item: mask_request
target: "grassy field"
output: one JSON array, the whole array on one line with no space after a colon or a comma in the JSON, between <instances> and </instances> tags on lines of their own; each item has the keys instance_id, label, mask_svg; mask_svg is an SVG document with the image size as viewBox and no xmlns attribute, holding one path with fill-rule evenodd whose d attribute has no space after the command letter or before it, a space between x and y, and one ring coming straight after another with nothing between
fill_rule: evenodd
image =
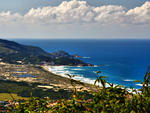
<instances>
[{"instance_id":1,"label":"grassy field","mask_svg":"<svg viewBox=\"0 0 150 113\"><path fill-rule=\"evenodd\" d=\"M17 94L13 94L5 93L0 93L0 101L6 101L15 99L16 100L24 100L22 99L27 100L30 98L18 96Z\"/></svg>"},{"instance_id":2,"label":"grassy field","mask_svg":"<svg viewBox=\"0 0 150 113\"><path fill-rule=\"evenodd\" d=\"M26 98L27 96L27 98L32 96L35 97L50 97L52 99L60 99L69 98L71 93L72 92L62 89L60 89L56 91L52 89L48 89L38 88L38 85L42 85L43 84L33 83L19 82L13 81L7 80L9 81L0 80L0 100L4 99L8 99L9 101L9 99L13 97L15 100L18 99L19 96L24 98L24 97ZM11 94L15 94L17 95L12 95L12 97L11 97L10 92ZM18 94L18 98L17 96ZM5 95L6 94L8 95Z\"/></svg>"}]
</instances>

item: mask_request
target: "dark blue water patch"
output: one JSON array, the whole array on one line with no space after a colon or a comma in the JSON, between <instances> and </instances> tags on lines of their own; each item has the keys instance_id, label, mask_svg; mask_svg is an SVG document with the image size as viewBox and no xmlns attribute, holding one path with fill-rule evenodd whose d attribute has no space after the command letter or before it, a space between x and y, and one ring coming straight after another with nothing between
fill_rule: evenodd
<instances>
[{"instance_id":1,"label":"dark blue water patch","mask_svg":"<svg viewBox=\"0 0 150 113\"><path fill-rule=\"evenodd\" d=\"M23 74L25 75L15 75L13 76L19 77L23 77L23 78L27 77L36 78L36 76L27 74Z\"/></svg>"}]
</instances>

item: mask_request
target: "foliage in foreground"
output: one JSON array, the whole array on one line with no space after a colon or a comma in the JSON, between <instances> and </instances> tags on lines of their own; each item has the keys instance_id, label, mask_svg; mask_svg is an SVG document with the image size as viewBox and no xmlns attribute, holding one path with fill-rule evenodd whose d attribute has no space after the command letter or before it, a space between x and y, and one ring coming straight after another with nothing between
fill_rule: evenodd
<instances>
[{"instance_id":1,"label":"foliage in foreground","mask_svg":"<svg viewBox=\"0 0 150 113\"><path fill-rule=\"evenodd\" d=\"M148 73L147 72L144 78L143 86L140 90L133 89L129 92L127 88L123 88L120 86L114 86L113 84L107 83L106 78L103 76L99 76L99 74L95 83L101 83L103 88L97 87L97 91L93 92L83 91L79 93L78 91L77 93L76 87L70 99L59 100L55 100L55 101L48 98L37 98L33 97L29 100L21 103L19 103L9 108L8 112L11 113L150 113L150 85L149 87L150 81L150 74ZM70 75L72 85L75 82ZM109 84L109 87L106 87L106 84ZM99 70L97 73L101 73ZM137 82L141 82L139 81L134 81ZM90 96L87 95L91 94L90 95Z\"/></svg>"}]
</instances>

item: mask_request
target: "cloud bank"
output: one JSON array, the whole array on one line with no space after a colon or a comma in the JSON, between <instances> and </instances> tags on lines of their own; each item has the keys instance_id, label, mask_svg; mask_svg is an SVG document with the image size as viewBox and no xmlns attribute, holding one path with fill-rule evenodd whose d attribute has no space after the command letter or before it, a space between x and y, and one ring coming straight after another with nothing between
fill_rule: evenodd
<instances>
[{"instance_id":1,"label":"cloud bank","mask_svg":"<svg viewBox=\"0 0 150 113\"><path fill-rule=\"evenodd\" d=\"M136 26L141 27L150 28L150 2L145 2L142 6L133 8L133 9L128 10L124 7L122 6L112 5L108 5L97 7L91 6L85 1L81 1L73 0L68 2L67 1L63 1L60 5L51 7L52 6L33 9L33 8L29 10L26 14L22 15L18 13L11 13L10 11L6 12L0 12L0 28L7 34L6 30L10 32L8 33L14 33L11 30L15 32L15 34L20 31L20 36L21 36L25 33L29 33L33 34L37 31L41 31L43 35L44 34L49 34L47 33L51 31L54 33L53 29L57 30L63 34L63 32L66 33L68 32L62 29L69 29L73 31L75 34L74 30L79 29L85 28L85 31L91 31L91 33L95 33L94 32L90 30L94 29L99 29L104 32L106 28L112 29L115 25L116 26L120 29L127 30ZM83 34L79 32L79 36L81 34L82 37L82 35ZM98 38L98 32L97 34L96 32L97 36ZM113 34L113 29L112 32Z\"/></svg>"}]
</instances>

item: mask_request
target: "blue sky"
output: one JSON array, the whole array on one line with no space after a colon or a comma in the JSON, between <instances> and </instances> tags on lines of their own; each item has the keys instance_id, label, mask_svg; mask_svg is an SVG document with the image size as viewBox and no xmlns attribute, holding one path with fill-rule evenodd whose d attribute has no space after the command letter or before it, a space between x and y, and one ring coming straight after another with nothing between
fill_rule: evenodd
<instances>
[{"instance_id":1,"label":"blue sky","mask_svg":"<svg viewBox=\"0 0 150 113\"><path fill-rule=\"evenodd\" d=\"M150 27L150 0L82 0L84 1L76 0L65 0L67 1L59 0L0 0L0 37L3 38L53 38L57 39L62 38L92 38L101 39L118 38L120 39L125 38L130 39L149 38L150 40L150 35L149 31Z\"/></svg>"},{"instance_id":2,"label":"blue sky","mask_svg":"<svg viewBox=\"0 0 150 113\"><path fill-rule=\"evenodd\" d=\"M11 11L24 13L28 11L28 10L32 8L36 8L46 6L56 6L60 4L63 0L0 0L0 11L6 11L11 10ZM115 5L121 5L129 9L138 6L142 5L145 1L150 1L150 0L86 0L90 5L97 6L112 4ZM71 0L67 0L65 1L69 1Z\"/></svg>"}]
</instances>

